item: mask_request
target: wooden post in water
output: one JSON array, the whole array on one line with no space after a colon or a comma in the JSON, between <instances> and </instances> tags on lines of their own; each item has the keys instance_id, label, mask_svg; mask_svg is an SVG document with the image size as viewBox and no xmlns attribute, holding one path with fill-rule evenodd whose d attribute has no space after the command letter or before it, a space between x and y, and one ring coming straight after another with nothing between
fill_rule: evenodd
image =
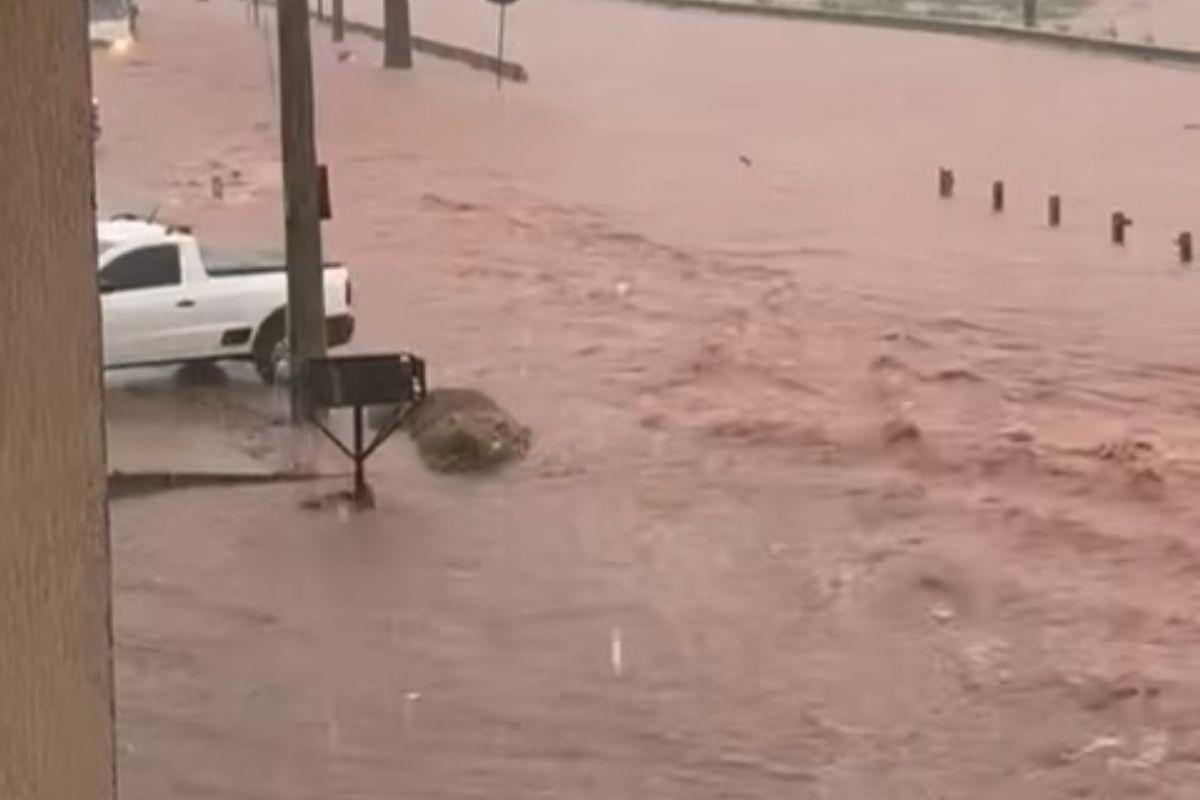
<instances>
[{"instance_id":1,"label":"wooden post in water","mask_svg":"<svg viewBox=\"0 0 1200 800\"><path fill-rule=\"evenodd\" d=\"M384 0L384 43L385 47L384 58L384 67L392 69L412 69L413 63L409 1L405 0Z\"/></svg>"},{"instance_id":2,"label":"wooden post in water","mask_svg":"<svg viewBox=\"0 0 1200 800\"><path fill-rule=\"evenodd\" d=\"M1123 246L1126 244L1126 229L1132 225L1133 221L1122 212L1118 211L1112 214L1111 223L1111 240L1114 245Z\"/></svg>"},{"instance_id":3,"label":"wooden post in water","mask_svg":"<svg viewBox=\"0 0 1200 800\"><path fill-rule=\"evenodd\" d=\"M1023 18L1025 27L1031 29L1037 27L1037 0L1023 0Z\"/></svg>"},{"instance_id":4,"label":"wooden post in water","mask_svg":"<svg viewBox=\"0 0 1200 800\"><path fill-rule=\"evenodd\" d=\"M1056 194L1050 196L1048 202L1048 224L1052 227L1060 227L1062 219L1061 197Z\"/></svg>"},{"instance_id":5,"label":"wooden post in water","mask_svg":"<svg viewBox=\"0 0 1200 800\"><path fill-rule=\"evenodd\" d=\"M992 208L995 213L1003 212L1005 205L1005 186L1003 181L996 180L992 186Z\"/></svg>"},{"instance_id":6,"label":"wooden post in water","mask_svg":"<svg viewBox=\"0 0 1200 800\"><path fill-rule=\"evenodd\" d=\"M1185 231L1179 234L1176 243L1178 247L1180 260L1184 264L1190 264L1193 260L1193 238L1190 232Z\"/></svg>"},{"instance_id":7,"label":"wooden post in water","mask_svg":"<svg viewBox=\"0 0 1200 800\"><path fill-rule=\"evenodd\" d=\"M938 172L938 177L939 197L946 199L951 198L954 193L955 177L953 171L947 168L941 167Z\"/></svg>"},{"instance_id":8,"label":"wooden post in water","mask_svg":"<svg viewBox=\"0 0 1200 800\"><path fill-rule=\"evenodd\" d=\"M344 0L332 0L332 38L334 42L342 42L345 36L344 19Z\"/></svg>"}]
</instances>

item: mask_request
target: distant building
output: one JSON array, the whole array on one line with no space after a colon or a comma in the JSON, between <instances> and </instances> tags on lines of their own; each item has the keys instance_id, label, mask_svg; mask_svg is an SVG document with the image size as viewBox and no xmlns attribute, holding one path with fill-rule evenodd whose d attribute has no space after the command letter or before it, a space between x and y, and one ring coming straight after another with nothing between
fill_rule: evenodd
<instances>
[{"instance_id":1,"label":"distant building","mask_svg":"<svg viewBox=\"0 0 1200 800\"><path fill-rule=\"evenodd\" d=\"M109 541L107 535L99 307L95 279L92 150L89 119L88 51L83 40L85 6L78 0L0 0L0 209L0 455L0 797L4 800L114 800L113 688Z\"/></svg>"}]
</instances>

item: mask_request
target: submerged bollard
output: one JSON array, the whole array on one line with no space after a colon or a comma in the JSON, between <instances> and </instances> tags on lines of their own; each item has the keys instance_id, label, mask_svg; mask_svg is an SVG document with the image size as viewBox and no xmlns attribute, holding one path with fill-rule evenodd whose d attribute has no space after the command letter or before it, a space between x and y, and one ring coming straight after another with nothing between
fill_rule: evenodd
<instances>
[{"instance_id":1,"label":"submerged bollard","mask_svg":"<svg viewBox=\"0 0 1200 800\"><path fill-rule=\"evenodd\" d=\"M1126 229L1132 225L1133 221L1122 212L1118 211L1112 214L1111 223L1111 240L1114 245L1123 246L1126 244Z\"/></svg>"},{"instance_id":2,"label":"submerged bollard","mask_svg":"<svg viewBox=\"0 0 1200 800\"><path fill-rule=\"evenodd\" d=\"M939 196L943 198L948 198L953 197L955 180L954 174L952 170L944 168L939 168L938 175Z\"/></svg>"},{"instance_id":3,"label":"submerged bollard","mask_svg":"<svg viewBox=\"0 0 1200 800\"><path fill-rule=\"evenodd\" d=\"M1005 206L1005 189L1004 182L998 180L993 183L992 188L992 211L998 213L1003 211Z\"/></svg>"},{"instance_id":4,"label":"submerged bollard","mask_svg":"<svg viewBox=\"0 0 1200 800\"><path fill-rule=\"evenodd\" d=\"M1062 210L1061 197L1056 194L1050 196L1048 200L1048 224L1052 227L1060 227L1062 219Z\"/></svg>"},{"instance_id":5,"label":"submerged bollard","mask_svg":"<svg viewBox=\"0 0 1200 800\"><path fill-rule=\"evenodd\" d=\"M1188 264L1193 262L1193 238L1190 232L1185 231L1179 234L1175 242L1179 251L1179 256L1181 263Z\"/></svg>"}]
</instances>

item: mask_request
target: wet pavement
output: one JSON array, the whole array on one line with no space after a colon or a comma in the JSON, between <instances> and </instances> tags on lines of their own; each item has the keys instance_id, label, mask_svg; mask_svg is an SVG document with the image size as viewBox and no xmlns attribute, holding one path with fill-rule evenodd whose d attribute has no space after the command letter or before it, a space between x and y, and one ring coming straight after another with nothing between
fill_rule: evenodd
<instances>
[{"instance_id":1,"label":"wet pavement","mask_svg":"<svg viewBox=\"0 0 1200 800\"><path fill-rule=\"evenodd\" d=\"M286 421L286 397L253 382L252 370L201 368L182 369L144 369L108 374L106 412L109 472L134 473L187 473L246 474L273 472L286 467L274 431Z\"/></svg>"},{"instance_id":2,"label":"wet pavement","mask_svg":"<svg viewBox=\"0 0 1200 800\"><path fill-rule=\"evenodd\" d=\"M371 470L381 508L367 516L309 502L342 484L174 493L114 504L122 798L649 797L659 798L1193 797L1198 780L1197 489L1195 275L1175 264L1169 239L1189 224L1197 134L1186 129L1199 75L1184 70L940 37L687 14L600 0L517 5L510 55L531 70L531 84L498 91L485 75L423 57L408 76L378 72L375 43L316 41L322 158L332 166L336 217L326 228L327 252L352 266L363 349L412 348L430 359L434 384L480 386L536 430L529 460L483 481L426 475L405 440L386 447ZM154 205L215 241L258 245L280 236L272 61L238 2L146 1L144 39L124 60L98 57L95 72L106 124L98 165L102 208ZM230 451L270 464L290 447L287 436L239 437L241 408L279 417L283 401L232 369L230 389L204 388L206 430L226 430ZM109 385L112 417L179 431L188 417L167 372ZM417 32L473 47L491 41L493 17L471 3L417 5ZM1118 206L1137 219L1129 248L1106 244L1107 217ZM1057 232L1040 224L1048 192L1064 194L1068 224ZM939 202L933 180L940 164L958 169L960 197ZM1008 213L990 214L986 187L998 176L1010 182ZM236 172L223 202L206 197L210 174Z\"/></svg>"}]
</instances>

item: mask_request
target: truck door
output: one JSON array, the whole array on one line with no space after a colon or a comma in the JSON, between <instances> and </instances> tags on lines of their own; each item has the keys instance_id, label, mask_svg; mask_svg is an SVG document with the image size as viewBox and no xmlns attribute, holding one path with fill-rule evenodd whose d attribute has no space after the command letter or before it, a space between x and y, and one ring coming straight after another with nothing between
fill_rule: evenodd
<instances>
[{"instance_id":1,"label":"truck door","mask_svg":"<svg viewBox=\"0 0 1200 800\"><path fill-rule=\"evenodd\" d=\"M189 330L195 325L190 315L196 305L183 286L179 247L172 243L139 246L116 256L99 272L102 300L104 357L106 366L121 366L177 360L188 356Z\"/></svg>"}]
</instances>

